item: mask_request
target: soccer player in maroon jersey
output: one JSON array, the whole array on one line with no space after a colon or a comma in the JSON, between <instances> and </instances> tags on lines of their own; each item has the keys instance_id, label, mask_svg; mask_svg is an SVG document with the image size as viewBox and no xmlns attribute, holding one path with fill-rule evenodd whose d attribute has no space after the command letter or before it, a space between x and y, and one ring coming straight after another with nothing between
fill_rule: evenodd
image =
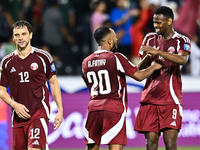
<instances>
[{"instance_id":1,"label":"soccer player in maroon jersey","mask_svg":"<svg viewBox=\"0 0 200 150\"><path fill-rule=\"evenodd\" d=\"M154 71L160 69L162 66L162 61L158 59L160 61L159 63L153 62L150 67L141 71L138 71L138 68L133 64L123 55L119 53L113 53L117 48L117 39L114 30L108 27L104 26L97 29L94 34L95 39L98 44L98 50L83 60L82 65L82 77L86 84L89 90L90 94L90 100L88 108L89 113L87 119L85 127L85 141L88 150L98 150L101 143L102 144L108 144L110 150L122 150L123 146L127 144L126 131L126 124L125 120L127 107L127 90L125 76L127 75L139 81L140 81L151 75Z\"/></svg>"},{"instance_id":2,"label":"soccer player in maroon jersey","mask_svg":"<svg viewBox=\"0 0 200 150\"><path fill-rule=\"evenodd\" d=\"M32 32L32 26L26 21L20 20L13 25L13 40L15 41L17 49L12 53L4 57L1 62L1 67L0 92L0 98L9 105L11 106L13 111L12 116L13 138L13 150L35 150L48 149L47 139L49 118L50 113L49 94L47 83L47 79L49 82L52 94L56 102L58 108L58 112L55 118L54 125L54 129L57 129L60 125L62 121L63 115L63 109L62 104L61 93L59 85L56 76L56 70L51 55L45 51L31 46ZM10 96L7 92L7 89L8 85L10 90Z\"/></svg>"},{"instance_id":3,"label":"soccer player in maroon jersey","mask_svg":"<svg viewBox=\"0 0 200 150\"><path fill-rule=\"evenodd\" d=\"M141 60L138 66L140 70L147 67L156 59L160 57L165 59L164 65L161 69L154 72L151 76L147 78L145 86L142 92L139 111L137 115L135 124L134 129L140 133L144 133L146 141L146 146L147 150L157 150L160 133L163 132L163 137L166 149L167 150L177 150L177 141L178 133L181 128L182 120L182 84L181 77L182 67L187 63L190 53L190 39L187 37L176 32L172 27L173 23L173 13L170 7L162 6L155 10L153 20L155 31L154 33L148 33L144 39L141 47L140 54Z\"/></svg>"}]
</instances>

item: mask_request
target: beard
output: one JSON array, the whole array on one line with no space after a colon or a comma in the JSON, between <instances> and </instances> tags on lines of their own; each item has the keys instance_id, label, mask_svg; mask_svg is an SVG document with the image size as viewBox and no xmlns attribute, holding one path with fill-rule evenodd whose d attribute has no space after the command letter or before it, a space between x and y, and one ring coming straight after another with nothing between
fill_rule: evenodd
<instances>
[{"instance_id":1,"label":"beard","mask_svg":"<svg viewBox=\"0 0 200 150\"><path fill-rule=\"evenodd\" d=\"M117 50L117 44L115 43L111 49L112 52L117 52L118 48Z\"/></svg>"},{"instance_id":2,"label":"beard","mask_svg":"<svg viewBox=\"0 0 200 150\"><path fill-rule=\"evenodd\" d=\"M19 51L22 51L23 50L28 46L29 42L26 42L25 46L21 47L19 44L17 46Z\"/></svg>"}]
</instances>

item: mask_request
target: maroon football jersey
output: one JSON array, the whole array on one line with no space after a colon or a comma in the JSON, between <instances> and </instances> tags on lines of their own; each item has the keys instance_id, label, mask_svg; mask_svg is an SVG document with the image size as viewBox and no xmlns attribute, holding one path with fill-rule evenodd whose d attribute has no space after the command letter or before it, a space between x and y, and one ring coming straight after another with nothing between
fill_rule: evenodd
<instances>
[{"instance_id":1,"label":"maroon football jersey","mask_svg":"<svg viewBox=\"0 0 200 150\"><path fill-rule=\"evenodd\" d=\"M182 83L181 78L182 66L165 59L164 64L165 64L161 69L154 72L151 76L147 78L145 86L142 92L141 99L141 103L146 103L164 105L172 104L173 103L182 105ZM178 54L180 52L185 51L189 53L190 53L190 39L187 37L176 32L175 32L174 36L170 39L165 41L163 41L161 35L157 35L156 33L151 33L147 34L143 41L142 45L145 45L150 46L156 48L159 46L159 50L174 54ZM160 56L156 55L155 55L151 57L149 61L149 65ZM143 51L140 51L139 54L142 59L146 55L143 55Z\"/></svg>"},{"instance_id":2,"label":"maroon football jersey","mask_svg":"<svg viewBox=\"0 0 200 150\"><path fill-rule=\"evenodd\" d=\"M21 59L18 55L16 51L4 57L1 62L1 66L3 70L1 72L1 78L0 85L5 87L9 87L10 91L10 95L13 100L24 105L28 108L31 117L29 120L25 120L18 117L14 111L13 116L13 127L17 127L22 126L29 123L37 118L49 118L50 109L49 100L49 93L47 85L47 79L51 79L50 78L57 73L56 72L52 57L49 53L43 50L32 47L31 53L24 59Z\"/></svg>"},{"instance_id":3,"label":"maroon football jersey","mask_svg":"<svg viewBox=\"0 0 200 150\"><path fill-rule=\"evenodd\" d=\"M125 75L131 76L132 77L135 72L138 68L129 61L126 57L119 53L107 52L109 51L104 50L100 50L95 52L83 60L82 67L82 77L86 84L89 90L90 94L90 100L88 108L89 111L106 110L122 114L122 113L126 112L127 104L127 91Z\"/></svg>"}]
</instances>

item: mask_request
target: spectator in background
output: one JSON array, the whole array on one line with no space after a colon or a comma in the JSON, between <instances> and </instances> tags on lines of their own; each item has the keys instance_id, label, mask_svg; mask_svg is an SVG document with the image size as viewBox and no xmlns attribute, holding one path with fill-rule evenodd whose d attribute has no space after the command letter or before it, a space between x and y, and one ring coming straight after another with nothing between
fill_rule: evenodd
<instances>
[{"instance_id":1,"label":"spectator in background","mask_svg":"<svg viewBox=\"0 0 200 150\"><path fill-rule=\"evenodd\" d=\"M178 13L178 17L177 20L174 21L174 25L173 25L175 30L189 37L190 38L192 38L197 31L197 21L199 10L199 0L185 0L185 1L182 6L181 5ZM188 10L190 11L187 11Z\"/></svg>"},{"instance_id":2,"label":"spectator in background","mask_svg":"<svg viewBox=\"0 0 200 150\"><path fill-rule=\"evenodd\" d=\"M0 5L0 60L6 55L10 53L16 49L15 47L15 43L13 43L12 36L12 25L14 22L12 17L9 11L5 9L5 7L6 3L1 2Z\"/></svg>"},{"instance_id":3,"label":"spectator in background","mask_svg":"<svg viewBox=\"0 0 200 150\"><path fill-rule=\"evenodd\" d=\"M139 15L139 10L137 9L130 9L130 1L128 0L116 0L116 7L111 10L110 14L110 18L113 28L115 31L117 35L119 45L118 46L118 51L125 55L130 59L131 55L131 43L132 45L130 34L130 28L134 20L134 17Z\"/></svg>"},{"instance_id":4,"label":"spectator in background","mask_svg":"<svg viewBox=\"0 0 200 150\"><path fill-rule=\"evenodd\" d=\"M191 50L192 52L190 56L190 75L195 76L200 76L200 48L198 44L199 42L199 36L196 34L192 37L191 42Z\"/></svg>"},{"instance_id":5,"label":"spectator in background","mask_svg":"<svg viewBox=\"0 0 200 150\"><path fill-rule=\"evenodd\" d=\"M12 34L12 25L14 22L12 17L9 11L7 10L6 9L6 4L1 2L0 5L0 43L8 41L9 39Z\"/></svg>"},{"instance_id":6,"label":"spectator in background","mask_svg":"<svg viewBox=\"0 0 200 150\"><path fill-rule=\"evenodd\" d=\"M197 25L197 20L199 13L199 0L185 0L180 7L178 12L178 16L177 20L174 21L174 25L173 25L175 30L187 36L191 39L197 32L198 24ZM185 67L183 69L183 74L190 74L190 66L188 62ZM187 11L188 10L190 11Z\"/></svg>"},{"instance_id":7,"label":"spectator in background","mask_svg":"<svg viewBox=\"0 0 200 150\"><path fill-rule=\"evenodd\" d=\"M132 56L131 54L132 58L131 60L136 66L139 62L139 58L138 55L144 36L144 29L146 25L147 27L147 23L149 19L149 4L145 1L147 0L142 0L139 2L141 9L141 11L137 21L132 25L131 30L131 35L132 45L131 46L132 50L131 52Z\"/></svg>"},{"instance_id":8,"label":"spectator in background","mask_svg":"<svg viewBox=\"0 0 200 150\"><path fill-rule=\"evenodd\" d=\"M91 4L93 8L93 11L90 18L90 25L92 36L91 34L92 38L91 36L92 43L91 41L92 45L92 50L95 51L98 49L98 46L93 36L95 30L103 25L105 21L109 19L109 18L108 14L105 13L107 8L106 3L106 1L104 0L96 0L98 1L94 1L93 4Z\"/></svg>"},{"instance_id":9,"label":"spectator in background","mask_svg":"<svg viewBox=\"0 0 200 150\"><path fill-rule=\"evenodd\" d=\"M70 35L68 30L64 24L63 19L64 21L62 14L59 9L58 5L57 0L51 0L50 3L50 7L49 7L45 10L43 15L42 32L42 38L44 46L47 46L54 59L56 67L57 67L59 74L59 71L63 66L62 60L64 59L63 54L66 49L65 48L65 44L73 44L75 41L74 37Z\"/></svg>"},{"instance_id":10,"label":"spectator in background","mask_svg":"<svg viewBox=\"0 0 200 150\"><path fill-rule=\"evenodd\" d=\"M42 43L42 37L41 39L42 35L42 16L44 9L44 1L42 0L34 0L32 9L30 10L32 10L32 14L31 23L33 26L33 30L34 34L33 37L34 37L32 41L32 44L35 46L41 47Z\"/></svg>"},{"instance_id":11,"label":"spectator in background","mask_svg":"<svg viewBox=\"0 0 200 150\"><path fill-rule=\"evenodd\" d=\"M59 8L63 16L64 21L64 25L70 29L74 29L72 28L75 27L76 25L76 17L74 5L73 0L58 0Z\"/></svg>"}]
</instances>

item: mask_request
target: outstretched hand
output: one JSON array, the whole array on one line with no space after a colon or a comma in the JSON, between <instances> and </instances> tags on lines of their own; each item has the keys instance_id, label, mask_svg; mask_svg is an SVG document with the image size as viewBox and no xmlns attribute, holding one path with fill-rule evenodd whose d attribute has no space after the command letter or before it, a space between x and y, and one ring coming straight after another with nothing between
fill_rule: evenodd
<instances>
[{"instance_id":1,"label":"outstretched hand","mask_svg":"<svg viewBox=\"0 0 200 150\"><path fill-rule=\"evenodd\" d=\"M31 116L28 114L29 110L23 105L16 102L14 102L13 107L13 108L18 116L18 117L26 120L30 119Z\"/></svg>"},{"instance_id":2,"label":"outstretched hand","mask_svg":"<svg viewBox=\"0 0 200 150\"><path fill-rule=\"evenodd\" d=\"M54 122L53 126L54 124L54 130L58 129L62 122L63 118L63 113L59 112L56 114L56 116Z\"/></svg>"}]
</instances>

